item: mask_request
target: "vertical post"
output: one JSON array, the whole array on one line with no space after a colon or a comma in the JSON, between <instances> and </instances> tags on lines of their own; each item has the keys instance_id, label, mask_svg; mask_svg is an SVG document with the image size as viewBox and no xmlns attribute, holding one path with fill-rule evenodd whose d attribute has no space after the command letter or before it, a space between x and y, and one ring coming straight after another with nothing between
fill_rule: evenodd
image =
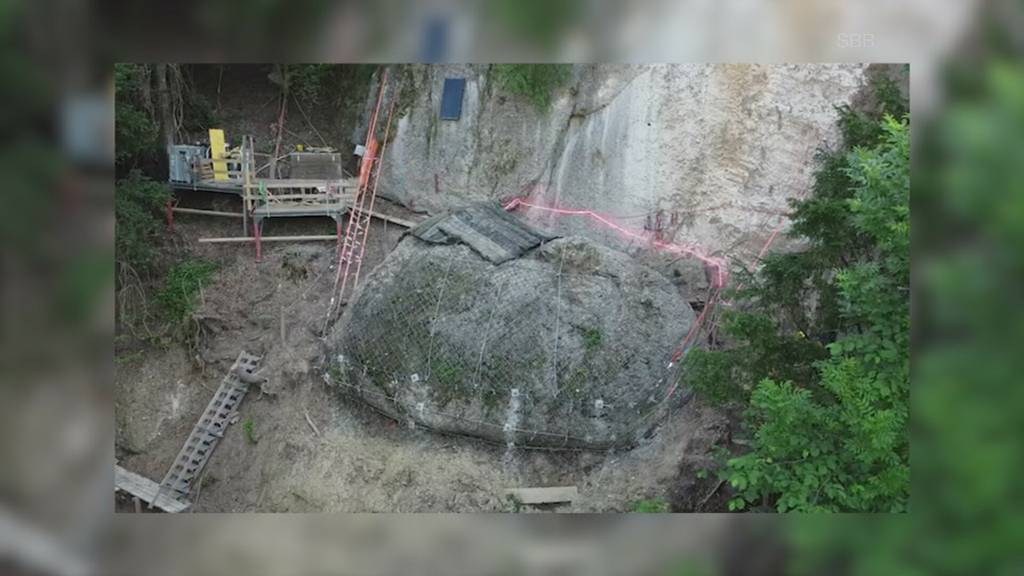
<instances>
[{"instance_id":1,"label":"vertical post","mask_svg":"<svg viewBox=\"0 0 1024 576\"><path fill-rule=\"evenodd\" d=\"M252 164L250 160L250 154L252 150L251 136L244 136L242 149L243 163L243 183L242 206L243 232L244 236L248 230L248 196L251 183L251 178L250 171L252 168Z\"/></svg>"},{"instance_id":2,"label":"vertical post","mask_svg":"<svg viewBox=\"0 0 1024 576\"><path fill-rule=\"evenodd\" d=\"M261 223L259 219L254 218L253 223L253 230L256 252L256 261L257 263L261 262Z\"/></svg>"},{"instance_id":3,"label":"vertical post","mask_svg":"<svg viewBox=\"0 0 1024 576\"><path fill-rule=\"evenodd\" d=\"M173 206L173 201L169 198L166 203L167 233L174 233Z\"/></svg>"}]
</instances>

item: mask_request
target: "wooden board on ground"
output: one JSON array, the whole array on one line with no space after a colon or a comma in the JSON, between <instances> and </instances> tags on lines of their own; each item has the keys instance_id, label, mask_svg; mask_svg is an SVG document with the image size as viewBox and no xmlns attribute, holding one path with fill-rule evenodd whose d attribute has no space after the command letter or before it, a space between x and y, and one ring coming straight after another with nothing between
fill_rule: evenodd
<instances>
[{"instance_id":1,"label":"wooden board on ground","mask_svg":"<svg viewBox=\"0 0 1024 576\"><path fill-rule=\"evenodd\" d=\"M563 487L546 487L506 489L505 492L506 497L510 496L524 504L549 504L567 502L572 502L578 495L577 486L565 486Z\"/></svg>"},{"instance_id":2,"label":"wooden board on ground","mask_svg":"<svg viewBox=\"0 0 1024 576\"><path fill-rule=\"evenodd\" d=\"M133 496L165 511L171 513L183 512L190 507L189 503L176 498L168 493L161 493L158 498L154 501L160 486L154 481L127 470L115 464L115 488Z\"/></svg>"}]
</instances>

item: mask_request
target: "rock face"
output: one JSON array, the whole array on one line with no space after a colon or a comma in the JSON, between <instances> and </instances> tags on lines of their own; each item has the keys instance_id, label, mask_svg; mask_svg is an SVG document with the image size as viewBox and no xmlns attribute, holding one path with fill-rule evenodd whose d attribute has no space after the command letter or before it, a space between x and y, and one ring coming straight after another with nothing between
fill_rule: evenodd
<instances>
[{"instance_id":1,"label":"rock face","mask_svg":"<svg viewBox=\"0 0 1024 576\"><path fill-rule=\"evenodd\" d=\"M402 117L397 121L383 168L381 188L388 196L410 207L434 213L469 201L524 195L541 204L591 210L621 219L635 228L657 229L664 241L701 246L704 252L750 262L776 228L787 223L778 213L788 211L788 200L803 196L810 189L816 150L837 142L837 106L852 104L869 80L868 66L855 64L834 65L575 65L567 82L553 92L551 106L542 110L523 98L503 90L492 67L481 65L412 66L402 69ZM556 218L537 210L523 209L535 223L564 235L581 235L617 248L629 250L615 234L572 218ZM461 77L467 80L460 120L438 119L444 78Z\"/></svg>"},{"instance_id":2,"label":"rock face","mask_svg":"<svg viewBox=\"0 0 1024 576\"><path fill-rule=\"evenodd\" d=\"M670 356L695 321L693 311L668 279L625 254L577 237L550 240L515 221L495 222L486 210L469 210L429 222L405 237L387 259L364 280L331 337L331 374L338 385L389 414L436 430L466 434L518 445L600 447L631 444L653 424L653 414L671 381ZM508 259L495 246L519 247L523 253ZM532 236L538 239L532 249L521 240Z\"/></svg>"}]
</instances>

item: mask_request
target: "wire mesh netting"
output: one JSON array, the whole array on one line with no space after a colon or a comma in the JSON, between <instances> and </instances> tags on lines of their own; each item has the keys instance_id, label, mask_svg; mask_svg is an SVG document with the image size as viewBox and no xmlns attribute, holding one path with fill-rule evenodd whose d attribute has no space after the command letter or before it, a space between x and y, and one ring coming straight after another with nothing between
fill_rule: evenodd
<instances>
[{"instance_id":1,"label":"wire mesh netting","mask_svg":"<svg viewBox=\"0 0 1024 576\"><path fill-rule=\"evenodd\" d=\"M693 346L699 325L683 294L667 278L628 255L579 237L553 239L539 235L536 244L507 259L499 248L516 244L511 237L531 229L517 220L494 225L492 211L457 211L433 223L448 234L435 243L409 234L379 267L362 280L333 335L328 380L385 413L409 424L518 446L557 448L603 448L632 444L654 424L675 396L679 345Z\"/></svg>"}]
</instances>

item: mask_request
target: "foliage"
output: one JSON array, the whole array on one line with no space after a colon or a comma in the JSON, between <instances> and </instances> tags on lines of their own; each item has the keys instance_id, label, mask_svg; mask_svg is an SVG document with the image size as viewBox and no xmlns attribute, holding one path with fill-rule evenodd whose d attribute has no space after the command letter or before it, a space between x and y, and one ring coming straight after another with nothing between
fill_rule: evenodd
<instances>
[{"instance_id":1,"label":"foliage","mask_svg":"<svg viewBox=\"0 0 1024 576\"><path fill-rule=\"evenodd\" d=\"M806 239L807 250L766 257L760 272L743 280L744 288L733 293L749 310L725 315L724 330L738 345L723 351L693 351L688 358L685 380L713 403L733 402L745 407L745 426L751 433L751 451L727 461L722 473L737 493L728 508L773 507L778 510L887 511L906 509L909 490L909 446L907 435L909 395L909 122L881 112L906 113L906 105L885 81L875 95L880 100L874 113L840 109L844 148L820 153L813 198L794 204L792 234Z\"/></svg>"},{"instance_id":2,"label":"foliage","mask_svg":"<svg viewBox=\"0 0 1024 576\"><path fill-rule=\"evenodd\" d=\"M324 93L325 85L330 77L333 66L329 64L302 64L302 65L289 65L289 72L290 90L301 100L314 104L319 102L320 98Z\"/></svg>"},{"instance_id":3,"label":"foliage","mask_svg":"<svg viewBox=\"0 0 1024 576\"><path fill-rule=\"evenodd\" d=\"M523 97L533 103L537 108L542 110L547 108L551 102L553 93L568 80L571 70L571 65L549 64L504 64L493 66L492 75L498 87L517 96Z\"/></svg>"},{"instance_id":4,"label":"foliage","mask_svg":"<svg viewBox=\"0 0 1024 576\"><path fill-rule=\"evenodd\" d=\"M132 170L127 177L117 182L115 189L115 213L116 225L115 244L116 260L140 271L150 268L155 251L153 245L160 226L159 221L156 215L171 195L166 186L149 179L137 170Z\"/></svg>"},{"instance_id":5,"label":"foliage","mask_svg":"<svg viewBox=\"0 0 1024 576\"><path fill-rule=\"evenodd\" d=\"M1019 407L1024 400L1024 388L1016 384L1024 366L1019 344L1024 338L1024 295L1019 288L1024 267L1024 194L1012 192L1020 189L1021 152L1024 148L1024 76L1020 47L1004 61L979 62L976 57L987 48L975 45L958 52L965 61L954 68L956 85L946 87L947 109L915 127L914 217L922 223L914 231L915 316L914 321L914 513L899 516L851 515L841 521L813 515L791 517L786 524L789 544L802 575L841 572L853 575L894 574L1019 574L1021 566L1020 543L1024 537L1024 521L1018 512L1024 504L1024 497L1016 480L1024 461ZM999 35L985 33L985 43Z\"/></svg>"},{"instance_id":6,"label":"foliage","mask_svg":"<svg viewBox=\"0 0 1024 576\"><path fill-rule=\"evenodd\" d=\"M200 259L185 259L172 267L168 272L164 280L163 285L156 297L156 301L166 319L173 324L182 324L188 321L197 303L197 298L202 288L216 269L216 264Z\"/></svg>"},{"instance_id":7,"label":"foliage","mask_svg":"<svg viewBox=\"0 0 1024 576\"><path fill-rule=\"evenodd\" d=\"M220 126L222 121L214 105L207 96L195 90L191 90L186 93L183 103L184 106L182 128L186 133L199 134L205 134L211 128Z\"/></svg>"},{"instance_id":8,"label":"foliage","mask_svg":"<svg viewBox=\"0 0 1024 576\"><path fill-rule=\"evenodd\" d=\"M600 348L603 338L602 332L596 328L585 328L583 331L583 341L585 350L589 352Z\"/></svg>"},{"instance_id":9,"label":"foliage","mask_svg":"<svg viewBox=\"0 0 1024 576\"><path fill-rule=\"evenodd\" d=\"M670 506L668 502L662 498L652 498L637 501L632 504L632 511L638 513L666 513L670 511Z\"/></svg>"},{"instance_id":10,"label":"foliage","mask_svg":"<svg viewBox=\"0 0 1024 576\"><path fill-rule=\"evenodd\" d=\"M152 153L158 141L159 129L157 122L146 109L151 103L146 101L146 92L144 88L150 81L149 71L145 65L117 63L114 68L115 90L115 133L116 161L118 165L132 166L146 154Z\"/></svg>"},{"instance_id":11,"label":"foliage","mask_svg":"<svg viewBox=\"0 0 1024 576\"><path fill-rule=\"evenodd\" d=\"M253 418L250 416L246 418L243 424L243 431L245 436L247 440L250 444L257 444L257 439L255 435L255 426Z\"/></svg>"}]
</instances>

